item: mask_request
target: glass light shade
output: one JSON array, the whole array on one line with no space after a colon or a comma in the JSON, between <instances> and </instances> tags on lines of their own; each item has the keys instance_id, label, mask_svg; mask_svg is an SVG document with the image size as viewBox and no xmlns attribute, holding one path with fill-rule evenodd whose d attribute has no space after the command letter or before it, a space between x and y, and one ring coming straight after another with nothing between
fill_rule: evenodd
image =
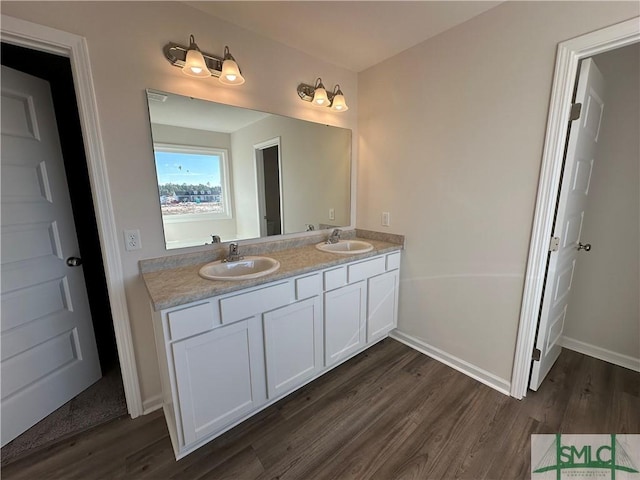
<instances>
[{"instance_id":1,"label":"glass light shade","mask_svg":"<svg viewBox=\"0 0 640 480\"><path fill-rule=\"evenodd\" d=\"M312 103L317 106L326 106L330 103L325 88L320 84L316 89L315 87Z\"/></svg>"},{"instance_id":2,"label":"glass light shade","mask_svg":"<svg viewBox=\"0 0 640 480\"><path fill-rule=\"evenodd\" d=\"M348 110L348 107L345 100L344 96L341 92L334 95L331 107L331 110L337 112L343 112Z\"/></svg>"},{"instance_id":3,"label":"glass light shade","mask_svg":"<svg viewBox=\"0 0 640 480\"><path fill-rule=\"evenodd\" d=\"M210 77L211 73L208 69L205 62L204 58L200 51L196 49L188 49L186 56L185 65L182 70L184 74L194 77Z\"/></svg>"},{"instance_id":4,"label":"glass light shade","mask_svg":"<svg viewBox=\"0 0 640 480\"><path fill-rule=\"evenodd\" d=\"M231 58L226 58L223 62L222 67L222 71L219 80L221 83L229 85L240 85L246 82L241 73L239 68L236 62Z\"/></svg>"}]
</instances>

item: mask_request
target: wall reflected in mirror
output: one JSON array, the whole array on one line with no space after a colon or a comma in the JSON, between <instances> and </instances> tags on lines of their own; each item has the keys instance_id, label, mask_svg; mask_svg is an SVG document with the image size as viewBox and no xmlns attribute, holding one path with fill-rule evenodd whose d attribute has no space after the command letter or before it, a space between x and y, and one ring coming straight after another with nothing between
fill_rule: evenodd
<instances>
[{"instance_id":1,"label":"wall reflected in mirror","mask_svg":"<svg viewBox=\"0 0 640 480\"><path fill-rule=\"evenodd\" d=\"M348 226L350 222L351 186L351 134L350 130L148 89L147 93L158 187L158 197L167 249L205 245L218 236L222 242L263 237Z\"/></svg>"}]
</instances>

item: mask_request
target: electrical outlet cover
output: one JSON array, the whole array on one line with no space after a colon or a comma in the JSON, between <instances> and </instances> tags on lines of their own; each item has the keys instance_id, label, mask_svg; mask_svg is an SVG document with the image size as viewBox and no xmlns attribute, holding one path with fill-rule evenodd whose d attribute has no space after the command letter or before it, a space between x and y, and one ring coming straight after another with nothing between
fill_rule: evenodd
<instances>
[{"instance_id":1,"label":"electrical outlet cover","mask_svg":"<svg viewBox=\"0 0 640 480\"><path fill-rule=\"evenodd\" d=\"M125 248L127 251L140 250L141 248L140 234L139 230L135 229L136 230L125 230L124 232Z\"/></svg>"}]
</instances>

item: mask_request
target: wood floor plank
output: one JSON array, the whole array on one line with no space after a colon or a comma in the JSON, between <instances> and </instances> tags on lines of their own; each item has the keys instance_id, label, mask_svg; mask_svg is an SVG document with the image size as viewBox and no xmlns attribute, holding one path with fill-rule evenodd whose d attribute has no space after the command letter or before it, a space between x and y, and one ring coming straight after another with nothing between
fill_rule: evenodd
<instances>
[{"instance_id":1,"label":"wood floor plank","mask_svg":"<svg viewBox=\"0 0 640 480\"><path fill-rule=\"evenodd\" d=\"M154 431L167 432L161 411L153 413L133 420L127 417L123 417L104 424L94 429L78 434L14 462L2 467L2 477L20 479L49 478L63 478L66 469L72 470L79 459L84 459L92 456L94 451L114 445L125 445L130 449L142 448L141 444L143 440L130 436L131 432L139 432L151 427ZM115 469L118 462L115 460L106 470Z\"/></svg>"},{"instance_id":2,"label":"wood floor plank","mask_svg":"<svg viewBox=\"0 0 640 480\"><path fill-rule=\"evenodd\" d=\"M510 447L505 442L505 432L511 431L522 406L520 402L512 398L503 397L495 400L496 409L487 411L487 420L477 434L469 435L469 447L462 451L456 460L446 465L445 473L453 471L453 478L464 478L472 480L484 478L491 467L495 455L505 452Z\"/></svg>"},{"instance_id":3,"label":"wood floor plank","mask_svg":"<svg viewBox=\"0 0 640 480\"><path fill-rule=\"evenodd\" d=\"M133 420L125 418L113 421L59 442L2 468L3 479L188 479L236 478L240 480L276 479L337 480L461 478L510 479L528 478L530 474L530 438L533 433L579 432L640 433L640 374L565 350L538 392L530 392L522 402L500 394L468 377L397 342L388 339L312 383L261 412L179 461L175 461L164 418L161 411Z\"/></svg>"},{"instance_id":4,"label":"wood floor plank","mask_svg":"<svg viewBox=\"0 0 640 480\"><path fill-rule=\"evenodd\" d=\"M504 432L505 437L501 447L493 456L490 466L484 477L486 480L507 479L526 479L531 477L531 434L549 433L543 425L535 419L520 413L517 417L510 430Z\"/></svg>"},{"instance_id":5,"label":"wood floor plank","mask_svg":"<svg viewBox=\"0 0 640 480\"><path fill-rule=\"evenodd\" d=\"M169 478L173 480L197 478L229 460L248 447L250 447L252 442L264 436L270 436L270 432L284 420L277 408L271 407L261 412L234 428L177 462L170 456L171 464L163 469L163 478Z\"/></svg>"},{"instance_id":6,"label":"wood floor plank","mask_svg":"<svg viewBox=\"0 0 640 480\"><path fill-rule=\"evenodd\" d=\"M402 368L412 376L412 387L410 392L396 392L400 399L394 400L392 408L386 410L373 422L339 449L337 454L326 461L326 465L319 471L313 477L322 480L342 479L341 480L369 478L394 455L397 447L412 436L418 425L415 420L416 412L427 407L434 399L438 392L443 392L441 380L453 378L442 375L443 365L427 357L420 355Z\"/></svg>"},{"instance_id":7,"label":"wood floor plank","mask_svg":"<svg viewBox=\"0 0 640 480\"><path fill-rule=\"evenodd\" d=\"M429 478L443 478L452 472L460 475L464 473L461 464L467 456L471 455L473 447L478 443L479 438L493 420L502 406L509 399L503 395L483 385L478 385L478 391L473 396L473 401L468 404L462 415L454 419L447 430L441 430L442 439L438 443L439 451L434 455L428 472ZM471 478L478 478L474 474Z\"/></svg>"},{"instance_id":8,"label":"wood floor plank","mask_svg":"<svg viewBox=\"0 0 640 480\"><path fill-rule=\"evenodd\" d=\"M371 372L377 370L381 364L385 364L408 350L406 346L391 339L387 338L351 359L347 363L340 365L330 372L288 396L280 402L277 407L284 418L289 419L305 409L313 408L315 403L321 400L330 393L341 389L343 385L356 379L367 375Z\"/></svg>"},{"instance_id":9,"label":"wood floor plank","mask_svg":"<svg viewBox=\"0 0 640 480\"><path fill-rule=\"evenodd\" d=\"M339 448L342 444L375 418L393 399L388 393L392 388L394 382L403 390L413 382L409 375L398 375L401 366L415 357L416 352L408 350L385 365L366 375L347 383L342 390L326 396L314 406L321 406L327 414L321 418L311 412L303 411L283 423L277 432L280 441L276 443L272 441L260 441L252 444L268 472L277 472L278 478L301 478L300 463L302 458L306 462L313 462L318 456L331 455L331 449Z\"/></svg>"},{"instance_id":10,"label":"wood floor plank","mask_svg":"<svg viewBox=\"0 0 640 480\"><path fill-rule=\"evenodd\" d=\"M261 463L252 447L247 447L222 464L196 478L190 476L195 480L213 479L220 480L255 480L265 471Z\"/></svg>"},{"instance_id":11,"label":"wood floor plank","mask_svg":"<svg viewBox=\"0 0 640 480\"><path fill-rule=\"evenodd\" d=\"M391 445L398 444L410 435L417 425L411 418L411 414L415 408L425 397L430 373L436 376L436 363L420 355L414 355L414 360L409 361L399 374L403 381L393 380L400 388L380 390L368 403L367 407L371 414L363 417L361 406L352 411L353 419L347 419L354 427L336 442L336 438L329 437L330 444L319 450L318 454L306 461L303 467L295 469L300 478L321 478L329 472L327 478L347 478L349 470L360 470L357 478L366 478L368 472L373 473L383 463L387 453L393 451ZM421 368L413 368L408 372L406 366L419 359ZM351 463L359 458L363 461L363 468ZM332 465L342 467L341 471L331 472ZM385 438L387 442L372 442L374 438Z\"/></svg>"},{"instance_id":12,"label":"wood floor plank","mask_svg":"<svg viewBox=\"0 0 640 480\"><path fill-rule=\"evenodd\" d=\"M477 405L477 398L487 395L488 391L483 388L478 389L479 384L468 377L456 379L450 386L446 395L439 396L433 403L429 415L422 418L412 437L398 447L394 456L379 469L375 473L371 478L382 479L396 478L419 479L428 478L428 474L447 440L453 426L458 422L470 421L471 417L477 413L469 408L473 405Z\"/></svg>"},{"instance_id":13,"label":"wood floor plank","mask_svg":"<svg viewBox=\"0 0 640 480\"><path fill-rule=\"evenodd\" d=\"M609 424L610 408L613 398L614 377L611 370L611 365L605 362L582 355L580 368L576 374L576 379L559 431L563 433L581 434L590 433L609 433Z\"/></svg>"}]
</instances>

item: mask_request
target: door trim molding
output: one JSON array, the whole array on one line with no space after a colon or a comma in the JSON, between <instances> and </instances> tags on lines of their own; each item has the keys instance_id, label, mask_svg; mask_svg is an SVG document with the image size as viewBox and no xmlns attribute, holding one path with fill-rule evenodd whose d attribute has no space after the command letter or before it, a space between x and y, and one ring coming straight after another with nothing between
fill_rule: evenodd
<instances>
[{"instance_id":1,"label":"door trim molding","mask_svg":"<svg viewBox=\"0 0 640 480\"><path fill-rule=\"evenodd\" d=\"M124 278L119 251L119 243L111 197L96 100L87 43L84 37L8 16L1 15L0 38L3 42L70 58L81 124L91 188L93 198L107 285L126 400L129 414L134 418L143 413L139 381L124 287Z\"/></svg>"},{"instance_id":2,"label":"door trim molding","mask_svg":"<svg viewBox=\"0 0 640 480\"><path fill-rule=\"evenodd\" d=\"M581 59L638 42L640 38L640 16L558 44L557 54L542 161L540 176L524 285L524 289L511 383L510 395L521 400L526 395L529 382L531 359L544 285L549 243L553 229L554 215L567 135L567 127L578 66Z\"/></svg>"}]
</instances>

